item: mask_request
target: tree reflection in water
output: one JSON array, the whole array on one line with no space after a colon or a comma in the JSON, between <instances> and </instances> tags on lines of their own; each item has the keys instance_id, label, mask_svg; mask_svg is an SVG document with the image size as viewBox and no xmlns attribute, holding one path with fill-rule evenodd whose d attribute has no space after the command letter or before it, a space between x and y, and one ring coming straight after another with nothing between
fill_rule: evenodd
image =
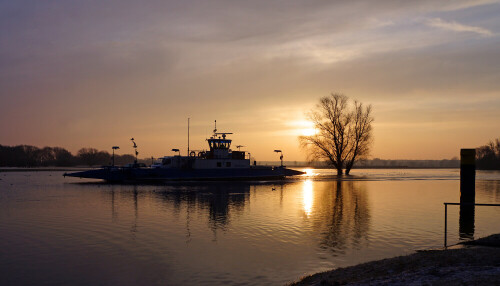
<instances>
[{"instance_id":1,"label":"tree reflection in water","mask_svg":"<svg viewBox=\"0 0 500 286\"><path fill-rule=\"evenodd\" d=\"M321 249L328 249L335 255L344 253L347 248L360 248L362 242L367 241L367 236L370 226L370 215L368 199L363 182L347 181L334 181L314 182L314 190L312 190L312 185L306 181L304 185L304 195L314 191L312 205L308 205L306 198L304 202L304 211L308 217L312 220L312 226L314 230L321 233L319 245Z\"/></svg>"}]
</instances>

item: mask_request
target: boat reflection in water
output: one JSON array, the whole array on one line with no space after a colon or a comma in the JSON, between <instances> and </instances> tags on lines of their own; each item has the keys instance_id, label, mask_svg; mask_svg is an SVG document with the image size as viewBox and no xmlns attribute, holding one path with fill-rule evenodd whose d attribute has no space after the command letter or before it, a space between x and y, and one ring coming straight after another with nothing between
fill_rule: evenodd
<instances>
[{"instance_id":1,"label":"boat reflection in water","mask_svg":"<svg viewBox=\"0 0 500 286\"><path fill-rule=\"evenodd\" d=\"M167 205L172 204L176 213L184 209L186 212L186 220L188 224L191 218L190 214L199 211L206 212L209 226L213 230L220 229L225 230L230 221L231 213L242 213L249 198L251 185L247 183L233 183L229 184L219 183L209 183L207 184L192 184L188 186L175 186L159 190L155 192L155 197Z\"/></svg>"},{"instance_id":2,"label":"boat reflection in water","mask_svg":"<svg viewBox=\"0 0 500 286\"><path fill-rule=\"evenodd\" d=\"M93 183L81 185L98 186L103 190L109 189L109 193L104 190L103 195L109 194L111 206L111 215L114 222L118 222L119 210L126 206L130 209L130 200L132 200L134 217L132 223L132 233L136 233L138 229L149 230L137 225L140 212L148 212L145 216L151 218L151 212L156 215L167 212L165 223L169 224L172 217L180 220L185 219L187 233L186 238L190 241L190 223L195 220L197 225L201 221L206 221L209 229L213 231L219 229L224 231L230 222L231 214L240 214L248 203L251 189L275 187L275 183L264 183L258 184L246 182L192 182L166 185L125 185ZM130 219L130 211L127 210L125 215Z\"/></svg>"}]
</instances>

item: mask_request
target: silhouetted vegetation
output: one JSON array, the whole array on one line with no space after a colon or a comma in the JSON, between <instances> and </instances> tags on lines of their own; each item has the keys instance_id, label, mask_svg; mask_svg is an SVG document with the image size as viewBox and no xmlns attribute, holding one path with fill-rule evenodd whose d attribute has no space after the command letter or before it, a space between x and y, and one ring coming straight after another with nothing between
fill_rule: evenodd
<instances>
[{"instance_id":1,"label":"silhouetted vegetation","mask_svg":"<svg viewBox=\"0 0 500 286\"><path fill-rule=\"evenodd\" d=\"M376 168L378 169L409 168L415 168L419 169L424 168L460 168L460 159L455 157L450 159L434 160L413 160L405 159L401 160L395 159L382 159L378 158L362 160L358 160L353 167L353 169L359 168L362 169L367 168L372 169ZM328 161L284 161L284 164L289 167L303 167L326 168L330 167ZM275 166L281 163L278 161L260 161L259 164L269 166Z\"/></svg>"},{"instance_id":2,"label":"silhouetted vegetation","mask_svg":"<svg viewBox=\"0 0 500 286\"><path fill-rule=\"evenodd\" d=\"M371 105L365 106L361 103L355 100L351 104L351 100L347 96L340 94L330 94L332 96L322 97L315 110L311 111L308 117L313 122L317 133L310 136L300 136L299 139L304 148L308 149L311 159L324 159L337 169L337 174L342 176L344 167L347 176L357 160L367 158L371 144L372 128L372 123L374 120L371 114Z\"/></svg>"},{"instance_id":3,"label":"silhouetted vegetation","mask_svg":"<svg viewBox=\"0 0 500 286\"><path fill-rule=\"evenodd\" d=\"M500 170L500 137L494 141L490 141L487 145L482 146L476 149L476 165L477 169L488 170Z\"/></svg>"},{"instance_id":4,"label":"silhouetted vegetation","mask_svg":"<svg viewBox=\"0 0 500 286\"><path fill-rule=\"evenodd\" d=\"M83 148L78 151L76 156L75 156L65 149L60 147L48 147L40 148L28 145L8 146L0 145L0 167L41 167L54 166L63 167L84 165L87 166L91 166L110 165L112 160L110 154L105 151L99 151L93 148ZM121 155L115 154L115 165L122 165L134 162L135 157L129 154Z\"/></svg>"},{"instance_id":5,"label":"silhouetted vegetation","mask_svg":"<svg viewBox=\"0 0 500 286\"><path fill-rule=\"evenodd\" d=\"M99 165L103 165L103 163L107 165L111 165L111 156L108 152L102 151L98 151L97 149L93 148L83 148L78 151L77 156L80 161L86 165L90 166Z\"/></svg>"}]
</instances>

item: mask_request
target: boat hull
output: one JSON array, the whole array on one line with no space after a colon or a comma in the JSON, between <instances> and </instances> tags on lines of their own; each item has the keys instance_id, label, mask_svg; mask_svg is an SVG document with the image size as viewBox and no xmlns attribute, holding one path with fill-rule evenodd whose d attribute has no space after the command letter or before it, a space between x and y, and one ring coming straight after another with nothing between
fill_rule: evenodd
<instances>
[{"instance_id":1,"label":"boat hull","mask_svg":"<svg viewBox=\"0 0 500 286\"><path fill-rule=\"evenodd\" d=\"M283 167L258 167L244 168L222 169L179 169L157 168L126 168L106 167L104 168L64 174L66 176L95 179L99 179L111 182L151 182L176 181L217 180L221 181L238 180L269 180L282 179L288 176L301 175L303 172L290 169Z\"/></svg>"}]
</instances>

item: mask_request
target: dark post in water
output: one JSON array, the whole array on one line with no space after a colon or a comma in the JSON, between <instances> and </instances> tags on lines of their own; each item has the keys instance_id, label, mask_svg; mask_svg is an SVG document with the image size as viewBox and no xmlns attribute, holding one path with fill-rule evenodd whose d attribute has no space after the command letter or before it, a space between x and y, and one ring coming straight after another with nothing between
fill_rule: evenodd
<instances>
[{"instance_id":1,"label":"dark post in water","mask_svg":"<svg viewBox=\"0 0 500 286\"><path fill-rule=\"evenodd\" d=\"M475 197L475 149L461 149L460 178L460 207L459 230L459 234L462 239L472 239L474 235Z\"/></svg>"}]
</instances>

